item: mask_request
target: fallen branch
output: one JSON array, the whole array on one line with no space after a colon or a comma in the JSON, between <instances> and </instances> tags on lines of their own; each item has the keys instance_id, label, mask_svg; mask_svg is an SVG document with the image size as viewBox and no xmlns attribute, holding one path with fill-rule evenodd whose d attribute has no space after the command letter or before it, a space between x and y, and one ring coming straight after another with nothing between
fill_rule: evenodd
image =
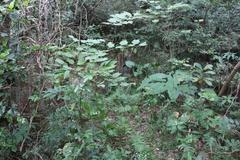
<instances>
[{"instance_id":1,"label":"fallen branch","mask_svg":"<svg viewBox=\"0 0 240 160\"><path fill-rule=\"evenodd\" d=\"M240 60L235 66L229 76L225 81L222 87L221 88L221 89L218 95L220 96L224 96L222 95L224 94L226 89L227 89L228 84L231 82L235 75L238 71L240 68Z\"/></svg>"}]
</instances>

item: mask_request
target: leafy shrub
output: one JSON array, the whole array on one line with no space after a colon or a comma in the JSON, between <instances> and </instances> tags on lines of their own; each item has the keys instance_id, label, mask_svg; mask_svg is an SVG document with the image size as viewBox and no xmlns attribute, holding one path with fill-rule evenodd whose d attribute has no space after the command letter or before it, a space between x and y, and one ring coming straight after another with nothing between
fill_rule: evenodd
<instances>
[{"instance_id":1,"label":"leafy shrub","mask_svg":"<svg viewBox=\"0 0 240 160\"><path fill-rule=\"evenodd\" d=\"M234 123L239 121L238 119L234 119L229 115L227 115L229 111L229 103L231 103L235 100L226 103L225 97L218 97L213 88L208 88L214 85L208 82L202 85L203 82L199 83L198 77L199 69L203 70L199 64L193 64L191 73L189 70L178 70L172 75L168 75L160 73L154 74L143 80L140 89L145 89L145 95L153 94L158 96L166 91L173 108L169 110L163 110L168 120L164 121L159 120L159 123L165 123L163 124L156 124L164 127L160 129L162 133L168 134L163 130L168 130L170 134L174 135L178 144L178 149L182 154L182 158L187 159L210 157L215 158L225 157L229 154L235 154L239 150L236 148L231 148L232 144L228 143L230 141L238 146L237 134L232 133L236 131L236 126ZM209 74L202 74L201 80L205 79L210 80L208 77L214 75L214 72L210 71L205 71ZM211 70L212 67L206 65L205 70ZM219 109L220 106L224 108L225 114ZM190 67L189 63L183 65ZM189 87L183 87L187 83ZM164 102L168 104L168 101ZM160 113L161 116L164 113ZM237 128L239 127L237 122Z\"/></svg>"}]
</instances>

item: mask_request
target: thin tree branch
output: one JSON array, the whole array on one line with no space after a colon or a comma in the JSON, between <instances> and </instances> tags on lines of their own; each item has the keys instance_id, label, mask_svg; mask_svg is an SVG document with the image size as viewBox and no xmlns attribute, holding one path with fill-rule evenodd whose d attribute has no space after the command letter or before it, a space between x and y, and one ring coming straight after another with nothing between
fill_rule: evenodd
<instances>
[{"instance_id":1,"label":"thin tree branch","mask_svg":"<svg viewBox=\"0 0 240 160\"><path fill-rule=\"evenodd\" d=\"M223 96L224 93L227 88L228 84L231 82L235 75L238 71L240 68L240 60L235 66L229 76L225 81L218 95L221 96Z\"/></svg>"}]
</instances>

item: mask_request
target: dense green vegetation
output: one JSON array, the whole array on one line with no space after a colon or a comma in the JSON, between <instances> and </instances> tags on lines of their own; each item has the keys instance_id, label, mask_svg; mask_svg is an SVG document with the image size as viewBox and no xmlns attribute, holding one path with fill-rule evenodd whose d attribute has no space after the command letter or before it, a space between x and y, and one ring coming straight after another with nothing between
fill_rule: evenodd
<instances>
[{"instance_id":1,"label":"dense green vegetation","mask_svg":"<svg viewBox=\"0 0 240 160\"><path fill-rule=\"evenodd\" d=\"M132 160L240 160L240 17L240 2L236 0L55 0L2 0L0 4L0 160Z\"/></svg>"}]
</instances>

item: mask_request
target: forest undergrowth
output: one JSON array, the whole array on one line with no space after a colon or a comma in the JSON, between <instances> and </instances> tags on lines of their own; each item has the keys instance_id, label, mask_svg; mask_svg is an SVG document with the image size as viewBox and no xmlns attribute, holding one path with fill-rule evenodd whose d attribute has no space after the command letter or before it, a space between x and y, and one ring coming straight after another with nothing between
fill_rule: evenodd
<instances>
[{"instance_id":1,"label":"forest undergrowth","mask_svg":"<svg viewBox=\"0 0 240 160\"><path fill-rule=\"evenodd\" d=\"M240 159L240 16L240 4L238 0L123 0L119 1L115 0L2 0L0 4L0 160L180 160L236 160Z\"/></svg>"}]
</instances>

